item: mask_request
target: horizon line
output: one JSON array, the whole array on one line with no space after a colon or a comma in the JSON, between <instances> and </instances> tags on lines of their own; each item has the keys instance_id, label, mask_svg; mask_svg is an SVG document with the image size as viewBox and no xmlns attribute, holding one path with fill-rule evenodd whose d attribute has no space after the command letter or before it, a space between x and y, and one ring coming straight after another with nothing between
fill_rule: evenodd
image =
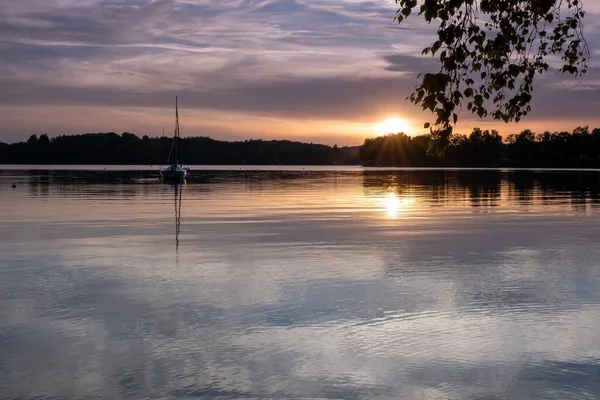
<instances>
[{"instance_id":1,"label":"horizon line","mask_svg":"<svg viewBox=\"0 0 600 400\"><path fill-rule=\"evenodd\" d=\"M291 139L281 138L275 139L253 138L233 140L219 139L210 136L194 135L182 135L181 138L200 138L229 143L253 141L258 140L267 142L272 141L285 141L299 143L318 145L322 145L331 147L335 146L342 147L358 147L364 145L364 141L368 139L374 139L391 135L396 135L403 134L412 138L432 135L429 133L419 133L391 132L385 134L381 134L374 136L364 137L363 143L351 145L342 145L311 142L303 141L300 139ZM25 139L4 142L0 139L0 143L9 144L26 143L29 138L34 135L38 138L45 134L50 139L66 136L78 136L89 135L112 134L120 136L124 134L131 134L142 140L145 135L150 139L173 138L164 134L163 129L163 136L151 136L147 134L141 134L128 131L124 131L120 133L112 131L102 132L69 133L52 135L45 133L32 133ZM495 129L483 129L478 127L474 127L469 134L457 132L451 135L464 135L468 137L475 129L479 129L483 132L487 131L490 132L496 131L504 140L509 136L521 133L528 130L537 135L540 133L525 127L518 133L513 133L504 135ZM578 125L570 131L556 131L544 130L542 133L548 132L553 133L567 133L572 134L577 128L586 128L591 133L600 127L590 129L590 125Z\"/></svg>"}]
</instances>

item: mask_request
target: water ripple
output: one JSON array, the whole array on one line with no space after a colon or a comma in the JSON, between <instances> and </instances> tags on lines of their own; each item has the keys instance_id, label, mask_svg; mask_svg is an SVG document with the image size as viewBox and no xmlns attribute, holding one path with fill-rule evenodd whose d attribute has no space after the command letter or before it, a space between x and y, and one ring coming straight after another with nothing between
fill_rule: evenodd
<instances>
[{"instance_id":1,"label":"water ripple","mask_svg":"<svg viewBox=\"0 0 600 400\"><path fill-rule=\"evenodd\" d=\"M0 393L2 398L345 398L454 399L593 399L600 397L600 344L596 338L600 319L600 247L596 244L600 210L600 174L596 171L572 172L328 169L249 170L230 167L225 172L200 170L182 187L161 184L147 171L90 171L1 170L0 174ZM17 189L9 188L13 180L20 179Z\"/></svg>"}]
</instances>

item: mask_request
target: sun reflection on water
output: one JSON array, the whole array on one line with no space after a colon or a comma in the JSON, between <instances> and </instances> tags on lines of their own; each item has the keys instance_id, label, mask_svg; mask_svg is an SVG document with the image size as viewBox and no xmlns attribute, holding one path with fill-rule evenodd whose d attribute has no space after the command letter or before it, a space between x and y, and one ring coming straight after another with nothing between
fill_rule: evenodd
<instances>
[{"instance_id":1,"label":"sun reflection on water","mask_svg":"<svg viewBox=\"0 0 600 400\"><path fill-rule=\"evenodd\" d=\"M404 213L407 209L414 201L414 199L410 197L405 197L399 198L396 193L390 192L384 197L379 200L391 218L396 218L400 214Z\"/></svg>"}]
</instances>

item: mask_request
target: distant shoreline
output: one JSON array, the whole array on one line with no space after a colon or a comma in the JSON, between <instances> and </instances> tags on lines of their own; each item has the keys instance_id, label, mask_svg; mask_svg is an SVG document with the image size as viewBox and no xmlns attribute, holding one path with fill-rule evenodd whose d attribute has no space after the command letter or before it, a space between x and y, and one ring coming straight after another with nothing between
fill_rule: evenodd
<instances>
[{"instance_id":1,"label":"distant shoreline","mask_svg":"<svg viewBox=\"0 0 600 400\"><path fill-rule=\"evenodd\" d=\"M347 167L398 168L446 168L551 169L595 170L600 167L600 128L590 130L586 127L578 127L572 132L546 132L538 135L527 129L517 135L511 135L505 140L495 131L481 130L476 127L470 135L453 135L440 151L430 135L409 136L402 133L386 135L371 139L366 139L363 145L342 147L282 140L250 140L230 142L217 140L206 137L187 137L180 140L181 156L178 163L190 166L234 166L238 169L255 169L259 166L284 167L326 166L332 168ZM69 165L124 166L167 166L173 140L168 137L151 138L147 136L140 137L127 132L120 134L110 132L54 137L31 135L26 142L8 144L0 142L0 165L48 165L65 166ZM435 152L440 158L430 153Z\"/></svg>"},{"instance_id":2,"label":"distant shoreline","mask_svg":"<svg viewBox=\"0 0 600 400\"><path fill-rule=\"evenodd\" d=\"M171 151L172 138L167 137L151 138L147 136L139 137L130 133L117 134L110 132L55 137L51 139L46 135L32 135L27 141L12 144L0 143L0 164L70 165L166 165ZM189 137L180 139L181 156L180 162L187 165L360 165L359 152L360 146L347 147L330 146L319 144L296 142L285 140L251 140L231 142L217 140L206 137Z\"/></svg>"},{"instance_id":3,"label":"distant shoreline","mask_svg":"<svg viewBox=\"0 0 600 400\"><path fill-rule=\"evenodd\" d=\"M538 167L367 167L359 165L189 165L192 171L203 172L258 172L355 172L364 171L368 172L385 171L469 171L503 171L510 172L514 171L543 172L600 172L600 168L586 168ZM7 171L24 171L39 170L48 171L117 172L121 171L134 172L159 172L160 165L107 165L97 164L93 165L79 164L39 164L35 165L25 164L0 164Z\"/></svg>"}]
</instances>

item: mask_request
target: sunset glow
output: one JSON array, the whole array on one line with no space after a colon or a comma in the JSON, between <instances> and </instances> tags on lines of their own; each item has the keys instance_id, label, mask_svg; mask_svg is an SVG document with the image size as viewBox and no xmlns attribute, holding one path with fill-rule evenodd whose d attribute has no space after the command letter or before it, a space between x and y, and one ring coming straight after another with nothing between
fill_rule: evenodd
<instances>
[{"instance_id":1,"label":"sunset glow","mask_svg":"<svg viewBox=\"0 0 600 400\"><path fill-rule=\"evenodd\" d=\"M394 118L389 118L379 124L377 128L379 134L400 133L411 134L411 129L410 124L405 120L399 118L393 117Z\"/></svg>"}]
</instances>

